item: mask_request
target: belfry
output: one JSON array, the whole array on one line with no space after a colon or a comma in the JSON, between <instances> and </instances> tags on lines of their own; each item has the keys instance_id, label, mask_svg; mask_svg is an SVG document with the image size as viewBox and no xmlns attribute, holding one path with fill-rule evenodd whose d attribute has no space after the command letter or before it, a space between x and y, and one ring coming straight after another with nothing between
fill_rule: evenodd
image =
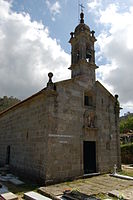
<instances>
[{"instance_id":1,"label":"belfry","mask_svg":"<svg viewBox=\"0 0 133 200\"><path fill-rule=\"evenodd\" d=\"M95 32L92 30L91 32L89 26L87 26L84 22L84 15L83 10L80 15L80 21L79 25L75 28L75 31L70 33L71 37L69 43L70 41L71 47L71 65L69 69L73 70L72 71L72 75L71 76L73 77L85 74L88 75L89 75L93 83L95 80L95 70L97 67L95 63L95 55L94 44L96 41L96 39L94 35Z\"/></svg>"}]
</instances>

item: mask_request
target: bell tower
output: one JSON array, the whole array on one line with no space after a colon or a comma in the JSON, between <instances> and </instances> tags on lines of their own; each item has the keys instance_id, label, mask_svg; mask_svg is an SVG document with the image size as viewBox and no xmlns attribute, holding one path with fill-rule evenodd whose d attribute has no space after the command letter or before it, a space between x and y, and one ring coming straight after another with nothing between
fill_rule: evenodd
<instances>
[{"instance_id":1,"label":"bell tower","mask_svg":"<svg viewBox=\"0 0 133 200\"><path fill-rule=\"evenodd\" d=\"M94 35L95 32L92 30L91 32L89 26L87 26L84 22L84 16L83 9L80 14L80 21L79 25L75 28L74 32L72 32L70 33L71 37L69 41L69 42L71 45L71 65L69 69L71 70L71 78L82 75L88 75L92 82L95 82L95 70L97 67L95 63L95 55L94 44L96 41L96 39Z\"/></svg>"}]
</instances>

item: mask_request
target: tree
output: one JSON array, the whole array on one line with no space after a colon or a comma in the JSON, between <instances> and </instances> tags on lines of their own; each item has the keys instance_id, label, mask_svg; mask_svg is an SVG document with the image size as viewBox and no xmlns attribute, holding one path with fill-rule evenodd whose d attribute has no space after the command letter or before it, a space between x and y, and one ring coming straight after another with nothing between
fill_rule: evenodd
<instances>
[{"instance_id":1,"label":"tree","mask_svg":"<svg viewBox=\"0 0 133 200\"><path fill-rule=\"evenodd\" d=\"M122 133L130 131L128 130L133 130L133 116L129 116L126 118L121 120L120 123L120 132Z\"/></svg>"},{"instance_id":2,"label":"tree","mask_svg":"<svg viewBox=\"0 0 133 200\"><path fill-rule=\"evenodd\" d=\"M5 96L2 98L0 98L0 112L1 112L16 104L19 102L20 102L20 100L12 96L10 97Z\"/></svg>"}]
</instances>

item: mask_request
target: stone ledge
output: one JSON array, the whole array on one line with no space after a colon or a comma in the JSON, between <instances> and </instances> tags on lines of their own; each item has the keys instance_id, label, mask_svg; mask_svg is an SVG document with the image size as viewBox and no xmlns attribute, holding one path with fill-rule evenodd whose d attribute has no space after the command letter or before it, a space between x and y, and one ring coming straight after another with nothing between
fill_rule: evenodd
<instances>
[{"instance_id":1,"label":"stone ledge","mask_svg":"<svg viewBox=\"0 0 133 200\"><path fill-rule=\"evenodd\" d=\"M113 177L122 179L129 180L133 181L133 177L122 175L116 173L114 174L110 174L110 176L114 176Z\"/></svg>"}]
</instances>

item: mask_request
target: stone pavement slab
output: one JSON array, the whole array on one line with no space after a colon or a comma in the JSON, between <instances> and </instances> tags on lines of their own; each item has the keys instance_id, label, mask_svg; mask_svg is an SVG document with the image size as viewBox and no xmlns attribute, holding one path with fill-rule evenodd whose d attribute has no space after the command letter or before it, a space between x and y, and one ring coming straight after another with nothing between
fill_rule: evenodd
<instances>
[{"instance_id":1,"label":"stone pavement slab","mask_svg":"<svg viewBox=\"0 0 133 200\"><path fill-rule=\"evenodd\" d=\"M63 197L67 198L65 199L76 200L99 200L101 199L91 196L93 195L90 196L76 190L71 190L73 191L65 191L63 195Z\"/></svg>"},{"instance_id":2,"label":"stone pavement slab","mask_svg":"<svg viewBox=\"0 0 133 200\"><path fill-rule=\"evenodd\" d=\"M128 200L133 200L133 187L129 187L129 188L123 190L119 190L118 192L118 190L114 190L110 192L109 193L110 196L113 196L118 198L123 197L123 199Z\"/></svg>"},{"instance_id":3,"label":"stone pavement slab","mask_svg":"<svg viewBox=\"0 0 133 200\"><path fill-rule=\"evenodd\" d=\"M16 177L12 174L8 174L4 176L0 175L0 181L7 182L9 181L10 182L14 184L15 185L21 185L25 183L23 182L22 181L17 178L19 177Z\"/></svg>"},{"instance_id":4,"label":"stone pavement slab","mask_svg":"<svg viewBox=\"0 0 133 200\"><path fill-rule=\"evenodd\" d=\"M15 185L23 185L24 183L24 182L16 178L12 178L8 181L14 184Z\"/></svg>"},{"instance_id":5,"label":"stone pavement slab","mask_svg":"<svg viewBox=\"0 0 133 200\"><path fill-rule=\"evenodd\" d=\"M8 193L1 194L0 197L2 197L3 200L18 200L18 197L14 194L12 192L8 192Z\"/></svg>"},{"instance_id":6,"label":"stone pavement slab","mask_svg":"<svg viewBox=\"0 0 133 200\"><path fill-rule=\"evenodd\" d=\"M0 175L0 181L6 182L9 181L10 177L6 176L4 176Z\"/></svg>"},{"instance_id":7,"label":"stone pavement slab","mask_svg":"<svg viewBox=\"0 0 133 200\"><path fill-rule=\"evenodd\" d=\"M70 182L67 182L59 184L39 188L40 192L45 195L49 195L52 197L54 197L61 196L65 190L74 190L76 189L81 192L88 195L103 193L107 193L106 194L110 191L115 190L123 190L129 187L133 187L133 181L131 180L118 179L118 178L111 177L108 175L101 175L99 176L85 179L81 179Z\"/></svg>"},{"instance_id":8,"label":"stone pavement slab","mask_svg":"<svg viewBox=\"0 0 133 200\"><path fill-rule=\"evenodd\" d=\"M25 193L24 194L24 198L27 200L51 200L51 199L42 195L32 191Z\"/></svg>"}]
</instances>

